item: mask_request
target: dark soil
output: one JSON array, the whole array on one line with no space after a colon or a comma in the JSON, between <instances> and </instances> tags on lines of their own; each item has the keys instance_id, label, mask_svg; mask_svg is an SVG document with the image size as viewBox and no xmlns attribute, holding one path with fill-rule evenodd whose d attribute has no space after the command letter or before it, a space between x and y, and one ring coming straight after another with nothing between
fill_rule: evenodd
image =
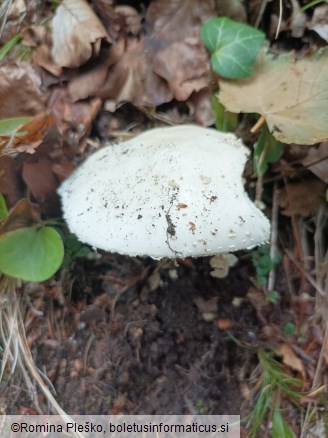
<instances>
[{"instance_id":1,"label":"dark soil","mask_svg":"<svg viewBox=\"0 0 328 438\"><path fill-rule=\"evenodd\" d=\"M239 414L241 410L240 375L252 358L248 350L238 347L227 331L218 329L217 320L227 320L234 325L231 332L236 339L249 344L257 339L259 327L255 310L245 296L251 284L250 280L253 270L250 260L241 258L237 266L231 269L229 276L223 280L211 278L208 259L188 260L161 264L152 260L140 260L114 255L104 255L99 261L77 263L67 276L66 281L49 288L54 294L45 298L44 317L39 317L29 331L34 340L32 350L37 364L45 371L55 387L59 403L70 414L184 414L188 413L213 414ZM6 412L14 414L22 411L22 407L31 405L23 392L13 400L15 385L11 389L11 407ZM65 285L65 301L60 304L60 292ZM204 318L209 315L214 321L207 322ZM46 412L47 408L41 404L42 411Z\"/></svg>"}]
</instances>

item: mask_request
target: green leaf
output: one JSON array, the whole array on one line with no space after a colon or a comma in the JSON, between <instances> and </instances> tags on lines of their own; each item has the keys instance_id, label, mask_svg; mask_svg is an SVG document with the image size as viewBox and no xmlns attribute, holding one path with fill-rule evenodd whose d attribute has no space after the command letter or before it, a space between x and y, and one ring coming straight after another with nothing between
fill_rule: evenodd
<instances>
[{"instance_id":1,"label":"green leaf","mask_svg":"<svg viewBox=\"0 0 328 438\"><path fill-rule=\"evenodd\" d=\"M273 137L273 136L268 129L266 123L262 128L261 134L258 141L254 146L254 167L255 173L259 175L263 175L266 171L269 163L276 162L280 157L283 151L284 145Z\"/></svg>"},{"instance_id":2,"label":"green leaf","mask_svg":"<svg viewBox=\"0 0 328 438\"><path fill-rule=\"evenodd\" d=\"M275 305L279 302L281 297L279 293L280 292L274 291L269 291L267 295L267 301L272 304Z\"/></svg>"},{"instance_id":3,"label":"green leaf","mask_svg":"<svg viewBox=\"0 0 328 438\"><path fill-rule=\"evenodd\" d=\"M4 136L7 135L12 135L19 127L24 125L30 121L33 117L16 117L12 118L4 119L0 120L0 135Z\"/></svg>"},{"instance_id":4,"label":"green leaf","mask_svg":"<svg viewBox=\"0 0 328 438\"><path fill-rule=\"evenodd\" d=\"M62 262L64 254L64 247L60 236L57 231L50 227L25 227L3 234L0 238L0 271L9 276L21 279L27 281L43 281L51 277L59 268Z\"/></svg>"},{"instance_id":5,"label":"green leaf","mask_svg":"<svg viewBox=\"0 0 328 438\"><path fill-rule=\"evenodd\" d=\"M63 262L63 266L67 266L75 260L77 259L90 258L93 254L93 253L90 247L80 242L74 234L70 234L67 236L63 236L63 240L65 249L65 253Z\"/></svg>"},{"instance_id":6,"label":"green leaf","mask_svg":"<svg viewBox=\"0 0 328 438\"><path fill-rule=\"evenodd\" d=\"M282 438L280 437L289 438L295 438L295 435L282 416L279 409L276 407L273 412L272 419L272 438Z\"/></svg>"},{"instance_id":7,"label":"green leaf","mask_svg":"<svg viewBox=\"0 0 328 438\"><path fill-rule=\"evenodd\" d=\"M8 215L8 211L5 200L2 194L0 192L0 221L1 221Z\"/></svg>"},{"instance_id":8,"label":"green leaf","mask_svg":"<svg viewBox=\"0 0 328 438\"><path fill-rule=\"evenodd\" d=\"M296 329L295 325L291 322L287 322L289 323L286 323L283 329L283 332L284 336L295 336L296 334Z\"/></svg>"},{"instance_id":9,"label":"green leaf","mask_svg":"<svg viewBox=\"0 0 328 438\"><path fill-rule=\"evenodd\" d=\"M328 46L297 57L295 52L276 56L261 49L255 60L253 73L250 77L234 81L221 79L219 97L221 103L230 111L237 113L258 113L265 119L270 131L277 140L289 144L293 143L305 145L312 145L326 140L328 136L328 89L327 85L328 69Z\"/></svg>"},{"instance_id":10,"label":"green leaf","mask_svg":"<svg viewBox=\"0 0 328 438\"><path fill-rule=\"evenodd\" d=\"M8 41L0 50L0 61L2 61L9 52L15 45L19 43L22 38L21 35L17 34Z\"/></svg>"},{"instance_id":11,"label":"green leaf","mask_svg":"<svg viewBox=\"0 0 328 438\"><path fill-rule=\"evenodd\" d=\"M213 69L221 76L232 79L244 78L248 76L252 73L255 58L258 52L263 45L265 40L264 33L250 26L240 23L234 21L225 17L216 17L207 21L202 27L200 31L201 38L204 44L211 53L211 60Z\"/></svg>"},{"instance_id":12,"label":"green leaf","mask_svg":"<svg viewBox=\"0 0 328 438\"><path fill-rule=\"evenodd\" d=\"M212 108L214 115L215 119L215 123L216 129L225 132L233 132L237 128L238 122L238 115L234 113L227 111L223 105L219 101L217 95L213 95L211 101Z\"/></svg>"}]
</instances>

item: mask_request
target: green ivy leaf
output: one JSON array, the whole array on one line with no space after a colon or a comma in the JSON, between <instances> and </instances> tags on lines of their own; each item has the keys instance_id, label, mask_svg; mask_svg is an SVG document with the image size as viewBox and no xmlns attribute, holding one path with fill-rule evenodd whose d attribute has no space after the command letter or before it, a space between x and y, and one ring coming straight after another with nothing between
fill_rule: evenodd
<instances>
[{"instance_id":1,"label":"green ivy leaf","mask_svg":"<svg viewBox=\"0 0 328 438\"><path fill-rule=\"evenodd\" d=\"M62 240L57 231L50 227L25 227L3 234L0 238L0 271L9 276L21 279L27 281L35 281L33 282L43 281L51 277L59 268L62 262L64 254L64 248Z\"/></svg>"},{"instance_id":2,"label":"green ivy leaf","mask_svg":"<svg viewBox=\"0 0 328 438\"><path fill-rule=\"evenodd\" d=\"M250 26L240 23L234 21L225 17L216 17L207 21L202 27L200 31L201 38L205 46L212 53L211 60L213 70L223 77L233 79L245 78L251 74L253 70L253 66L256 55L264 43L265 37L264 33Z\"/></svg>"}]
</instances>

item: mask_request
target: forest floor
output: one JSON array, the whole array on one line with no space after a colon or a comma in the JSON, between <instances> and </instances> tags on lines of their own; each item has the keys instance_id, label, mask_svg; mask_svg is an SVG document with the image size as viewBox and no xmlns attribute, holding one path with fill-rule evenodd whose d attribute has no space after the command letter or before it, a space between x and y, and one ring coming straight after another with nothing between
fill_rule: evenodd
<instances>
[{"instance_id":1,"label":"forest floor","mask_svg":"<svg viewBox=\"0 0 328 438\"><path fill-rule=\"evenodd\" d=\"M236 414L245 419L255 408L261 394L267 364L262 357L270 357L279 368L279 378L299 379L296 404L277 386L275 395L280 401L284 418L296 437L319 438L328 430L327 368L328 364L328 267L327 234L328 218L326 196L328 180L327 141L312 145L290 144L269 166L262 180L264 211L278 229L273 241L264 249L236 253L238 260L224 279L213 276L209 258L154 261L149 258L129 257L83 248L83 256L77 256L78 243L65 241L67 254L63 268L50 279L41 283L21 283L16 288L22 303L27 340L35 362L53 389L60 406L69 414ZM82 46L70 52L58 29L52 31L45 23L52 22L54 14L49 2L5 0L9 8L0 42L7 49L0 62L0 120L20 116L41 116L33 127L43 135L32 134L17 154L0 155L0 191L11 209L24 196L40 206L43 219L57 219L63 217L56 187L90 154L109 142L122 140L153 127L186 123L213 126L218 117L213 112L211 97L218 88L218 76L210 70L209 56L199 38L199 28L210 16L224 15L262 29L275 55L294 49L300 56L316 45L327 46L320 25L328 27L328 6L324 4L300 11L307 2L283 1L282 18L278 2L240 2L180 0L132 2L97 0L89 2L105 27L96 26L101 46L80 43L86 35L78 25L63 34ZM43 414L51 412L51 407L38 387L28 389L19 370L12 377L5 373L0 386L0 412L11 414ZM256 121L254 114L238 116L234 130L251 150L260 135L249 131ZM258 184L252 164L248 163L244 174L247 192L254 199ZM268 412L259 429L258 436L271 437L272 413ZM278 249L279 262L273 265L270 260L270 245ZM7 43L16 35L20 36L9 50ZM248 436L243 420L241 437ZM311 406L313 417L304 422ZM274 287L268 291L268 276ZM281 31L275 41L277 25ZM79 9L83 1L75 0ZM312 30L319 24L319 33Z\"/></svg>"}]
</instances>

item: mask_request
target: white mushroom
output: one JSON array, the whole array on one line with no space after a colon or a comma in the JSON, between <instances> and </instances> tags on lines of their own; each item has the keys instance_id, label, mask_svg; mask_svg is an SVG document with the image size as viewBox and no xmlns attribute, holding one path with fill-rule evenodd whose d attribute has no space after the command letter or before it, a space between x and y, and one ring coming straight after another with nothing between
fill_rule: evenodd
<instances>
[{"instance_id":1,"label":"white mushroom","mask_svg":"<svg viewBox=\"0 0 328 438\"><path fill-rule=\"evenodd\" d=\"M132 256L150 256L154 258L198 257L251 248L267 241L270 233L270 223L261 211L255 207L244 190L242 175L249 151L235 135L191 125L151 129L131 140L102 148L85 161L59 188L65 218L71 231L83 242L104 250Z\"/></svg>"}]
</instances>

